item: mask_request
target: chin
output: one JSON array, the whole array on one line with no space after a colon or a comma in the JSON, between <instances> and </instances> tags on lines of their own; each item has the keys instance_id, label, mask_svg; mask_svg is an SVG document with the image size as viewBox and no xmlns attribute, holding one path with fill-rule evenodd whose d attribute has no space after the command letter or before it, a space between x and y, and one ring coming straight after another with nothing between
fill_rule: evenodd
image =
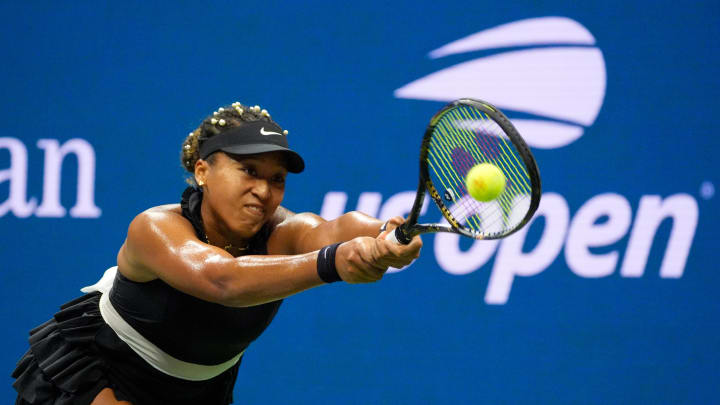
<instances>
[{"instance_id":1,"label":"chin","mask_svg":"<svg viewBox=\"0 0 720 405\"><path fill-rule=\"evenodd\" d=\"M237 235L244 239L248 239L254 236L258 232L259 232L262 227L266 222L265 220L259 222L255 221L251 222L245 222L240 226L236 228L235 233Z\"/></svg>"}]
</instances>

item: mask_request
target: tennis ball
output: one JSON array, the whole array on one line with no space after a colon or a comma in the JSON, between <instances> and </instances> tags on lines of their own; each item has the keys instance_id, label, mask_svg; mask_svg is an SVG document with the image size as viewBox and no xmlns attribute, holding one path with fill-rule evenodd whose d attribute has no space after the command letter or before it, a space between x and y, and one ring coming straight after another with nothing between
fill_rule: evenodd
<instances>
[{"instance_id":1,"label":"tennis ball","mask_svg":"<svg viewBox=\"0 0 720 405\"><path fill-rule=\"evenodd\" d=\"M480 163L471 168L467 175L465 180L467 189L470 195L476 200L485 202L490 201L498 197L504 189L506 182L505 174L495 165L488 163Z\"/></svg>"}]
</instances>

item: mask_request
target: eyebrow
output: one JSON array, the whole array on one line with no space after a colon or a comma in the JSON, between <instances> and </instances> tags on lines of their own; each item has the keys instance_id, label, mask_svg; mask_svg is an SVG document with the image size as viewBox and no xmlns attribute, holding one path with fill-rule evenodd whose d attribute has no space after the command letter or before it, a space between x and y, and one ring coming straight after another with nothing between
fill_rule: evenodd
<instances>
[{"instance_id":1,"label":"eyebrow","mask_svg":"<svg viewBox=\"0 0 720 405\"><path fill-rule=\"evenodd\" d=\"M264 164L268 162L263 159L252 157L240 157L238 158L233 158L237 163L242 164L255 164L253 165ZM288 172L286 166L281 162L277 162L272 159L271 163L274 167L270 171L275 171L279 173L285 174Z\"/></svg>"}]
</instances>

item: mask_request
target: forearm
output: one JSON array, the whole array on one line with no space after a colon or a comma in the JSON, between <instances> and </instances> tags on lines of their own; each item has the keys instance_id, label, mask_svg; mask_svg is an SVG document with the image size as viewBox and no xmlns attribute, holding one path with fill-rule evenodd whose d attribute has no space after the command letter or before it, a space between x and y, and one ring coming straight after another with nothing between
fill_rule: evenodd
<instances>
[{"instance_id":1,"label":"forearm","mask_svg":"<svg viewBox=\"0 0 720 405\"><path fill-rule=\"evenodd\" d=\"M231 268L217 266L219 277L213 277L220 290L221 304L236 307L252 306L283 298L325 283L318 274L318 250L326 246L339 242L347 242L336 248L337 256L331 255L333 266L337 265L336 275L344 281L352 283L374 282L380 279L388 267L401 267L408 264L419 255L419 251L422 244L419 238L407 247L376 239L384 222L357 212L353 212L344 215L333 221L324 221L311 228L303 230L306 237L302 240L303 253L294 255L245 256L234 259ZM396 227L403 220L399 216L387 221ZM326 263L328 259L321 259Z\"/></svg>"},{"instance_id":2,"label":"forearm","mask_svg":"<svg viewBox=\"0 0 720 405\"><path fill-rule=\"evenodd\" d=\"M245 256L234 259L231 263L218 263L208 269L209 274L215 273L220 274L213 279L219 291L217 302L227 306L238 307L253 306L284 298L325 283L319 277L317 271L317 252L311 252L300 255L286 256ZM226 266L231 268L221 268Z\"/></svg>"},{"instance_id":3,"label":"forearm","mask_svg":"<svg viewBox=\"0 0 720 405\"><path fill-rule=\"evenodd\" d=\"M365 236L376 238L384 222L360 212L355 211L344 214L332 221L323 221L307 230L298 250L302 254L294 255L245 256L235 259L233 264L236 268L217 279L222 291L222 304L235 307L253 306L283 298L323 284L317 272L317 251L325 246L340 242L345 242L358 237Z\"/></svg>"},{"instance_id":4,"label":"forearm","mask_svg":"<svg viewBox=\"0 0 720 405\"><path fill-rule=\"evenodd\" d=\"M319 249L327 245L340 242L344 242L360 236L377 237L384 222L360 212L354 211L342 215L334 220L321 223L309 231L303 241L301 251L305 252Z\"/></svg>"},{"instance_id":5,"label":"forearm","mask_svg":"<svg viewBox=\"0 0 720 405\"><path fill-rule=\"evenodd\" d=\"M329 233L330 238L335 242L345 241L357 237L364 236L375 237L380 233L380 229L384 222L363 213L356 211L352 211L341 216L335 221L331 221L332 226Z\"/></svg>"}]
</instances>

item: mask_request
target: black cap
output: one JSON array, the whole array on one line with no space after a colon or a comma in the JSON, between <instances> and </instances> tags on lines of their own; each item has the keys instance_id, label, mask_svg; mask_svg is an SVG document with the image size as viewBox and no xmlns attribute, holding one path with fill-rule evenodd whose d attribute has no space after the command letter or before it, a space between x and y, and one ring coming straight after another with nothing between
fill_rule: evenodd
<instances>
[{"instance_id":1,"label":"black cap","mask_svg":"<svg viewBox=\"0 0 720 405\"><path fill-rule=\"evenodd\" d=\"M253 121L244 123L240 126L229 129L204 140L200 147L200 158L205 159L211 154L217 151L222 151L237 155L246 155L277 151L284 152L287 157L287 168L290 173L301 173L304 169L304 161L298 153L288 148L287 137L283 130L277 124L267 121Z\"/></svg>"}]
</instances>

